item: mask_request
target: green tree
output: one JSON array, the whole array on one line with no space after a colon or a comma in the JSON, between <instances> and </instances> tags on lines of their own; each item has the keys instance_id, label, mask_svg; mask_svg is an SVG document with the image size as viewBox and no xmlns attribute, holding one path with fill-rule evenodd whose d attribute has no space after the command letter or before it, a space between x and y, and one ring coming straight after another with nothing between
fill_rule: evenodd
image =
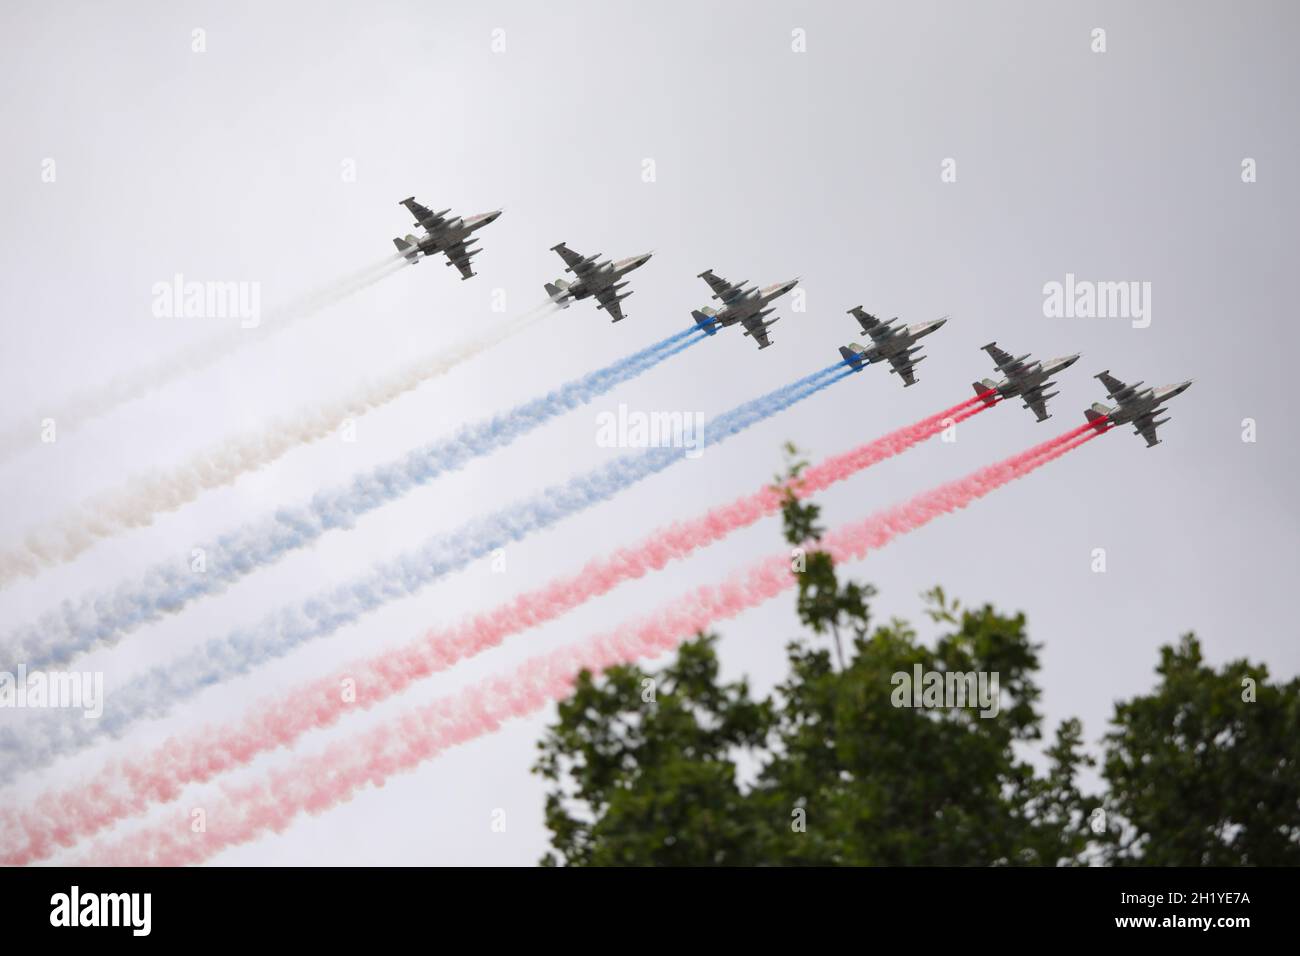
<instances>
[{"instance_id":1,"label":"green tree","mask_svg":"<svg viewBox=\"0 0 1300 956\"><path fill-rule=\"evenodd\" d=\"M806 545L820 541L823 531L819 524L820 508L814 503L801 500L797 493L802 473L808 465L793 444L787 443L785 450L787 458L787 474L776 476L776 486L783 492L783 527L786 541L796 548L796 557L801 558L793 565L800 571L797 581L797 610L800 620L818 636L830 634L833 639L840 671L844 669L842 629L850 629L857 639L865 635L869 624L868 599L876 594L874 587L850 582L841 588L831 555L814 547L809 553L804 550Z\"/></svg>"},{"instance_id":2,"label":"green tree","mask_svg":"<svg viewBox=\"0 0 1300 956\"><path fill-rule=\"evenodd\" d=\"M1284 685L1270 684L1266 668L1240 660L1227 663L1218 672L1204 663L1200 644L1193 635L1186 635L1176 647L1163 647L1157 671L1159 682L1153 693L1117 705L1108 739L1103 773L1110 789L1106 805L1121 817L1121 831L1107 855L1112 862L1152 865L1300 865L1300 679Z\"/></svg>"},{"instance_id":3,"label":"green tree","mask_svg":"<svg viewBox=\"0 0 1300 956\"><path fill-rule=\"evenodd\" d=\"M632 665L610 669L598 680L584 673L541 742L536 770L550 783L545 815L553 840L548 865L1055 865L1091 862L1198 863L1296 862L1300 775L1297 686L1268 686L1264 670L1239 661L1217 674L1203 666L1195 640L1163 650L1160 685L1150 696L1119 704L1103 764L1109 795L1087 795L1079 787L1079 772L1090 764L1077 720L1065 720L1045 745L1037 684L1038 646L1030 641L1023 615L962 606L937 587L926 594L928 618L940 632L928 647L906 621L872 626L869 584L841 583L831 556L820 549L820 509L797 494L804 463L788 445L789 463L777 486L783 491L783 529L798 573L797 614L807 633L788 643L789 674L770 696L755 700L746 682L719 683L714 635L682 644L674 660L656 673ZM997 711L899 707L899 675L912 675L918 665L923 673L998 674ZM1240 700L1244 676L1256 681L1257 701Z\"/></svg>"},{"instance_id":4,"label":"green tree","mask_svg":"<svg viewBox=\"0 0 1300 956\"><path fill-rule=\"evenodd\" d=\"M720 685L713 638L702 637L681 647L674 662L652 677L634 665L611 668L599 683L583 672L571 697L560 704L558 723L548 732L536 770L556 786L547 798L546 821L553 834L553 852L542 861L548 865L742 865L755 863L755 817L738 783L734 754L761 744L771 723L770 706L752 701L746 683Z\"/></svg>"}]
</instances>

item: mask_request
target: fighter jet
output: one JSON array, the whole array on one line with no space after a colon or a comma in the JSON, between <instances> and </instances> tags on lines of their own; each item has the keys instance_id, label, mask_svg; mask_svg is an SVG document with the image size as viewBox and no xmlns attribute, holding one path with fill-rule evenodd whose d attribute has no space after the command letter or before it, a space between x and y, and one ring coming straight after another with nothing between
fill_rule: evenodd
<instances>
[{"instance_id":1,"label":"fighter jet","mask_svg":"<svg viewBox=\"0 0 1300 956\"><path fill-rule=\"evenodd\" d=\"M1156 388L1139 389L1141 381L1128 386L1110 375L1108 371L1103 371L1096 376L1108 390L1108 397L1116 401L1116 407L1109 407L1101 403L1094 403L1084 414L1099 432L1123 424L1133 424L1135 433L1142 435L1149 447L1162 443L1156 436L1156 428L1170 419L1155 417L1165 411L1162 406L1165 401L1181 393L1192 384L1192 380Z\"/></svg>"},{"instance_id":2,"label":"fighter jet","mask_svg":"<svg viewBox=\"0 0 1300 956\"><path fill-rule=\"evenodd\" d=\"M1056 396L1059 392L1046 392L1056 384L1049 380L1051 376L1069 367L1081 357L1077 354L1050 359L1045 362L1030 359L1030 354L1014 357L1002 350L993 342L982 347L994 361L998 370L1007 376L999 383L987 378L973 384L976 394L984 398L986 404L992 405L998 397L1005 399L1020 395L1024 400L1023 407L1032 410L1039 422L1051 417L1046 408L1047 400Z\"/></svg>"},{"instance_id":3,"label":"fighter jet","mask_svg":"<svg viewBox=\"0 0 1300 956\"><path fill-rule=\"evenodd\" d=\"M691 312L695 322L710 335L716 334L717 328L742 323L745 329L744 335L754 338L760 350L766 348L771 344L766 330L779 321L779 317L768 321L763 319L775 309L765 308L771 302L793 289L799 283L797 279L758 288L745 288L748 280L733 284L707 269L698 276L704 278L714 292L712 298L720 300L724 304L720 310L706 307Z\"/></svg>"},{"instance_id":4,"label":"fighter jet","mask_svg":"<svg viewBox=\"0 0 1300 956\"><path fill-rule=\"evenodd\" d=\"M394 238L394 245L414 265L422 252L426 257L443 253L448 259L447 266L456 265L464 280L475 275L470 261L482 249L468 250L479 239L466 239L470 234L496 220L501 215L502 209L465 218L458 216L446 217L450 210L445 209L436 213L416 202L413 196L400 201L416 218L415 226L425 230L425 234L419 237L409 234L404 238Z\"/></svg>"},{"instance_id":5,"label":"fighter jet","mask_svg":"<svg viewBox=\"0 0 1300 956\"><path fill-rule=\"evenodd\" d=\"M858 371L871 362L887 360L891 366L891 374L899 374L907 388L915 383L914 368L925 356L916 357L921 348L916 341L940 328L947 322L947 317L910 326L896 325L898 317L883 322L858 306L848 311L861 325L864 334L871 338L872 344L865 348L854 342L839 349L841 356L854 371Z\"/></svg>"},{"instance_id":6,"label":"fighter jet","mask_svg":"<svg viewBox=\"0 0 1300 956\"><path fill-rule=\"evenodd\" d=\"M649 260L652 254L648 253L616 261L598 262L600 254L584 257L561 243L551 248L566 262L566 271L575 275L575 281L571 283L561 279L545 284L546 292L556 304L565 309L572 301L594 296L598 302L598 309L606 311L615 323L624 318L619 302L631 295L631 291L621 294L617 292L629 283L617 281Z\"/></svg>"}]
</instances>

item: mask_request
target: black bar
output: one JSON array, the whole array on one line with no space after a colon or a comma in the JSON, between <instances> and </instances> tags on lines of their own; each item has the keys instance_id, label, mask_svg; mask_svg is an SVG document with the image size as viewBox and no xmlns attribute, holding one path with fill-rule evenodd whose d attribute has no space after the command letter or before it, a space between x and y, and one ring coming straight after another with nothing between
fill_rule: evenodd
<instances>
[{"instance_id":1,"label":"black bar","mask_svg":"<svg viewBox=\"0 0 1300 956\"><path fill-rule=\"evenodd\" d=\"M6 941L58 939L75 932L80 943L99 937L129 944L145 938L170 942L249 943L263 931L305 943L368 942L442 921L453 939L476 925L494 938L512 930L542 938L577 931L589 940L597 924L664 930L665 920L682 919L728 929L737 938L771 931L771 921L834 921L842 925L846 915L858 939L871 939L876 928L912 931L918 948L950 939L1018 939L1076 940L1100 936L1185 939L1194 934L1227 944L1261 930L1270 936L1294 930L1296 871L1275 869L875 869L623 870L601 873L536 869L300 869L190 868L177 870L34 868L0 870L0 905ZM149 936L136 937L131 927L52 926L56 893L69 897L75 885L81 899L100 893L149 893ZM1207 918L1215 922L1207 929L1175 921ZM1154 920L1153 925L1120 925L1119 920ZM1245 918L1246 925L1226 926L1216 921Z\"/></svg>"}]
</instances>

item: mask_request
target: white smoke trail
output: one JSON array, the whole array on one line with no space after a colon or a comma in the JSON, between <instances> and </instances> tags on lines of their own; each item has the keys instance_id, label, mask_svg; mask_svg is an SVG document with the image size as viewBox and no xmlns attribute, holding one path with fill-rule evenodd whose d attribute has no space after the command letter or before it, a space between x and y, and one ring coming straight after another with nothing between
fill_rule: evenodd
<instances>
[{"instance_id":1,"label":"white smoke trail","mask_svg":"<svg viewBox=\"0 0 1300 956\"><path fill-rule=\"evenodd\" d=\"M501 323L465 341L429 354L381 380L368 382L348 397L313 405L254 434L233 437L170 470L134 478L124 486L91 499L52 526L30 532L18 546L0 553L0 588L22 575L34 575L43 569L74 559L99 541L130 529L148 526L158 516L194 501L200 494L232 483L241 476L274 462L294 448L330 436L347 421L386 404L515 335L557 307L548 299L521 315Z\"/></svg>"},{"instance_id":2,"label":"white smoke trail","mask_svg":"<svg viewBox=\"0 0 1300 956\"><path fill-rule=\"evenodd\" d=\"M256 328L230 328L145 367L122 375L76 394L55 408L29 413L22 423L13 423L0 433L0 463L39 444L41 424L45 419L52 419L61 436L74 432L89 422L190 374L207 368L240 349L322 310L404 268L408 261L394 253L323 288L307 294L281 308L269 311Z\"/></svg>"}]
</instances>

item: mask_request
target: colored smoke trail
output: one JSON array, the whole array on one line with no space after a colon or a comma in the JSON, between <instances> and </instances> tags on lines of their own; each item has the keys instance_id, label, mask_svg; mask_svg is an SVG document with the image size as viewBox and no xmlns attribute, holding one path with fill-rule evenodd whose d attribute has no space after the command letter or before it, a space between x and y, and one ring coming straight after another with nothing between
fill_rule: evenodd
<instances>
[{"instance_id":1,"label":"colored smoke trail","mask_svg":"<svg viewBox=\"0 0 1300 956\"><path fill-rule=\"evenodd\" d=\"M87 838L117 820L143 812L152 802L172 799L184 785L203 782L279 747L288 747L307 731L328 727L357 708L369 708L407 689L414 682L500 644L506 637L546 623L625 582L643 576L781 510L783 493L770 485L694 518L657 530L637 544L590 561L579 570L452 627L434 629L409 644L340 668L337 673L302 685L253 710L235 725L206 728L188 738L174 738L147 757L109 764L86 785L67 792L46 794L20 816L0 814L0 844L13 848L8 855L0 854L0 864L25 864L44 857L62 843ZM952 422L963 420L990 407L975 398L913 423L804 471L795 493L805 498L937 434ZM347 703L337 691L346 676L357 689L357 700Z\"/></svg>"},{"instance_id":2,"label":"colored smoke trail","mask_svg":"<svg viewBox=\"0 0 1300 956\"><path fill-rule=\"evenodd\" d=\"M74 396L59 407L32 411L22 424L15 423L0 433L0 462L41 444L42 420L53 419L61 437L70 434L89 422L186 376L206 369L246 346L263 340L265 336L282 330L380 281L405 267L407 262L394 253L371 265L264 315L257 327L228 329L145 367L123 375Z\"/></svg>"},{"instance_id":3,"label":"colored smoke trail","mask_svg":"<svg viewBox=\"0 0 1300 956\"><path fill-rule=\"evenodd\" d=\"M305 507L280 509L260 521L246 525L200 547L206 557L206 572L197 575L184 560L152 568L140 581L122 584L109 594L90 595L46 613L37 621L8 635L0 646L0 661L25 662L30 669L68 661L77 654L101 645L112 646L133 629L177 612L202 596L219 592L245 576L311 544L330 529L350 528L358 517L511 442L565 412L589 402L703 339L693 328L675 334L515 408L461 428L451 436L417 449L397 460L362 472L344 485L317 493Z\"/></svg>"},{"instance_id":4,"label":"colored smoke trail","mask_svg":"<svg viewBox=\"0 0 1300 956\"><path fill-rule=\"evenodd\" d=\"M380 786L393 775L411 769L451 747L494 732L507 720L526 717L570 692L579 670L600 672L611 666L663 654L696 634L775 597L795 584L788 553L777 553L731 575L719 584L700 587L644 618L570 646L531 658L505 676L489 679L401 715L267 774L261 781L226 788L221 798L204 801L209 825L204 833L193 833L188 813L169 812L167 821L121 839L95 846L86 862L96 865L185 865L203 862L220 851L285 829L302 813L318 814L346 801L366 785ZM817 545L841 563L859 559L944 514L963 507L1096 437L1099 433L1086 424L1019 454L919 495L860 522L834 530Z\"/></svg>"},{"instance_id":5,"label":"colored smoke trail","mask_svg":"<svg viewBox=\"0 0 1300 956\"><path fill-rule=\"evenodd\" d=\"M52 712L28 721L20 733L8 727L0 731L0 782L85 747L106 736L119 737L138 719L160 716L207 687L241 675L313 639L326 636L391 601L415 595L429 583L530 534L606 500L687 456L685 447L656 447L622 455L613 461L482 518L475 519L452 533L437 535L416 550L377 565L356 580L322 591L295 606L268 615L257 625L239 629L140 675L108 694L102 717L90 722L63 712ZM744 404L713 420L703 446L710 447L843 379L850 373L840 362Z\"/></svg>"},{"instance_id":6,"label":"colored smoke trail","mask_svg":"<svg viewBox=\"0 0 1300 956\"><path fill-rule=\"evenodd\" d=\"M269 465L292 450L331 435L346 422L385 405L525 330L553 308L549 301L453 346L441 348L379 381L366 383L352 394L336 401L314 403L291 418L276 421L256 434L233 437L168 471L134 478L123 487L92 498L54 526L29 533L19 548L0 553L0 588L22 575L33 575L44 569L73 560L98 542L126 531L151 525L157 517L192 502L203 493L234 483L239 477Z\"/></svg>"}]
</instances>

